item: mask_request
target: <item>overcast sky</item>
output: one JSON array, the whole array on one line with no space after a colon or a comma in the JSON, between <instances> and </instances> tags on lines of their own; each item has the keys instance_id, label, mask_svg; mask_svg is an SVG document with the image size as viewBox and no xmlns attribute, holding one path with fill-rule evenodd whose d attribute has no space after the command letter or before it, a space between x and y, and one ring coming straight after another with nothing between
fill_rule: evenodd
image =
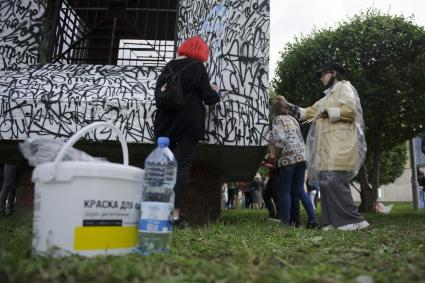
<instances>
[{"instance_id":1,"label":"overcast sky","mask_svg":"<svg viewBox=\"0 0 425 283\"><path fill-rule=\"evenodd\" d=\"M397 15L414 16L414 22L419 25L425 26L425 0L270 0L271 6L271 30L270 35L271 39L270 54L270 80L274 78L274 73L279 56L279 52L283 50L284 45L288 42L293 41L294 37L302 34L307 35L315 28L330 27L334 26L339 22L371 7L375 7L381 11Z\"/></svg>"}]
</instances>

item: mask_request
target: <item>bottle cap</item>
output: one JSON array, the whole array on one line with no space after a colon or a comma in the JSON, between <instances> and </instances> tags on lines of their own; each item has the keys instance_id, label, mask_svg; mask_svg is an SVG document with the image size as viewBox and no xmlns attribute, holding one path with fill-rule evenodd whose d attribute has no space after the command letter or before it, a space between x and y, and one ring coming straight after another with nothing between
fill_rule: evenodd
<instances>
[{"instance_id":1,"label":"bottle cap","mask_svg":"<svg viewBox=\"0 0 425 283\"><path fill-rule=\"evenodd\" d=\"M170 142L168 137L159 137L157 141L158 146L161 147L167 147L169 146L169 142Z\"/></svg>"}]
</instances>

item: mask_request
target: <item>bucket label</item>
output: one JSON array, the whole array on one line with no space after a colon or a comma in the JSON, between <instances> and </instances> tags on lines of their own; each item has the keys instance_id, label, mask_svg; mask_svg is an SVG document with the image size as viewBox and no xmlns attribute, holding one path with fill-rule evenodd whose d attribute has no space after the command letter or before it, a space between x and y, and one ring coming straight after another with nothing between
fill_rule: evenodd
<instances>
[{"instance_id":1,"label":"bucket label","mask_svg":"<svg viewBox=\"0 0 425 283\"><path fill-rule=\"evenodd\" d=\"M83 226L123 226L122 224L122 220L118 220L112 219L113 220L103 219L102 220L96 219L87 219L83 220Z\"/></svg>"},{"instance_id":2,"label":"bucket label","mask_svg":"<svg viewBox=\"0 0 425 283\"><path fill-rule=\"evenodd\" d=\"M132 248L136 245L137 239L137 231L135 226L87 226L83 227L74 227L74 243L73 247L75 251L94 250L121 249L128 248Z\"/></svg>"},{"instance_id":3,"label":"bucket label","mask_svg":"<svg viewBox=\"0 0 425 283\"><path fill-rule=\"evenodd\" d=\"M169 220L169 216L173 208L173 203L155 202L142 202L141 207L141 217L139 221L138 229L140 232L161 233L169 233L172 229L172 225Z\"/></svg>"},{"instance_id":4,"label":"bucket label","mask_svg":"<svg viewBox=\"0 0 425 283\"><path fill-rule=\"evenodd\" d=\"M34 194L34 198L33 219L32 241L33 248L36 248L39 243L40 237L40 232L41 220L40 222L41 214L41 198L42 200L41 194L37 191L39 190L35 190Z\"/></svg>"},{"instance_id":5,"label":"bucket label","mask_svg":"<svg viewBox=\"0 0 425 283\"><path fill-rule=\"evenodd\" d=\"M73 247L75 251L96 250L134 248L137 241L137 220L139 216L140 203L136 202L120 200L102 199L82 199L82 211L81 226L74 227L74 245Z\"/></svg>"},{"instance_id":6,"label":"bucket label","mask_svg":"<svg viewBox=\"0 0 425 283\"><path fill-rule=\"evenodd\" d=\"M83 221L83 226L122 226L135 225L137 224L137 220L135 220L139 218L140 202L125 201L121 201L104 199L83 199L83 213L82 217Z\"/></svg>"}]
</instances>

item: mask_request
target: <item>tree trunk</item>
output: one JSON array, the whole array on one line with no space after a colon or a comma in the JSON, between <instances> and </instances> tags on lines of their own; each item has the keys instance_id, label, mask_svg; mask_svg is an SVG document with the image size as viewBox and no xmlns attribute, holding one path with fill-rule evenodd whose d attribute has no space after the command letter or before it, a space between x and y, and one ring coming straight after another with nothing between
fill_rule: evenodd
<instances>
[{"instance_id":1,"label":"tree trunk","mask_svg":"<svg viewBox=\"0 0 425 283\"><path fill-rule=\"evenodd\" d=\"M361 199L361 203L359 209L360 212L376 212L375 208L377 197L377 190L375 189L369 184L367 171L366 164L363 164L363 165L360 170L359 175L361 191L360 194Z\"/></svg>"},{"instance_id":2,"label":"tree trunk","mask_svg":"<svg viewBox=\"0 0 425 283\"><path fill-rule=\"evenodd\" d=\"M381 132L378 128L374 133L375 133L371 139L372 143L368 145L368 158L363 164L360 170L359 175L361 190L360 197L361 195L361 203L359 209L360 212L376 212L377 193L379 186L380 160ZM368 176L367 167L366 162L371 162L372 166L372 176ZM381 120L378 124L382 124ZM368 182L371 181L371 184Z\"/></svg>"},{"instance_id":3,"label":"tree trunk","mask_svg":"<svg viewBox=\"0 0 425 283\"><path fill-rule=\"evenodd\" d=\"M220 216L221 206L221 184L219 172L208 166L194 165L191 176L191 182L189 187L184 193L184 203L181 212L183 216L188 222L191 225L203 225L215 220Z\"/></svg>"}]
</instances>

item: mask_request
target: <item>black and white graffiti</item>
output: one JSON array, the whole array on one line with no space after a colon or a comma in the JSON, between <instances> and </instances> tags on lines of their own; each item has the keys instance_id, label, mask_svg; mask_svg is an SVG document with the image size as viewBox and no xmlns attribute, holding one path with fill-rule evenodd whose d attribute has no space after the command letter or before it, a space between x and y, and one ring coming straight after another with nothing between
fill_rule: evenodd
<instances>
[{"instance_id":1,"label":"black and white graffiti","mask_svg":"<svg viewBox=\"0 0 425 283\"><path fill-rule=\"evenodd\" d=\"M46 5L46 0L35 0L31 1L25 0L0 0L0 71L7 70L16 70L20 67L37 63L38 49L41 40L42 22Z\"/></svg>"},{"instance_id":2,"label":"black and white graffiti","mask_svg":"<svg viewBox=\"0 0 425 283\"><path fill-rule=\"evenodd\" d=\"M37 135L48 135L56 137L69 137L79 129L95 121L108 121L118 126L125 135L127 141L137 143L153 143L153 129L152 118L155 112L154 104L152 100L156 79L161 70L157 68L103 65L64 65L48 64L24 68L17 72L8 72L6 76L0 78L1 107L0 112L0 139L7 139L18 140ZM93 139L116 139L115 135L108 130L104 130L94 134Z\"/></svg>"},{"instance_id":3,"label":"black and white graffiti","mask_svg":"<svg viewBox=\"0 0 425 283\"><path fill-rule=\"evenodd\" d=\"M182 41L187 38L199 34L210 46L210 58L207 64L207 69L213 81L218 83L225 100L209 112L207 128L209 143L214 143L238 145L263 145L267 143L266 138L268 130L268 100L269 36L269 16L270 8L268 0L253 0L249 1L237 0L183 0L181 4L178 31L178 38Z\"/></svg>"},{"instance_id":4,"label":"black and white graffiti","mask_svg":"<svg viewBox=\"0 0 425 283\"><path fill-rule=\"evenodd\" d=\"M125 135L127 142L134 143L150 143L154 142L152 121L156 110L153 97L154 86L161 69L156 67L129 67L105 65L64 65L49 64L24 67L16 71L6 71L0 72L0 140L21 140L31 136L44 135L61 138L70 136L84 126L95 121L109 121L119 127ZM221 1L207 0L182 0L180 8L180 17L178 21L179 42L197 33L207 41L211 49L211 56L206 66L212 81L219 84L223 98L219 104L208 109L206 143L211 144L246 146L267 145L268 119L269 6L268 0L225 0ZM40 25L33 29L31 35L24 33L29 29L23 29L22 37L10 35L7 39L18 47L23 47L22 42L27 41L28 54L36 54ZM7 70L13 69L24 64L33 64L35 59L25 60L15 54L4 65ZM95 139L115 139L115 135L108 130L99 130L89 137ZM44 8L41 1L28 1L18 0L10 7L33 7L37 4ZM27 22L35 21L34 9L26 15ZM0 1L2 9L10 1ZM24 12L19 8L15 14L19 16ZM4 21L4 14L0 14L0 20Z\"/></svg>"}]
</instances>

